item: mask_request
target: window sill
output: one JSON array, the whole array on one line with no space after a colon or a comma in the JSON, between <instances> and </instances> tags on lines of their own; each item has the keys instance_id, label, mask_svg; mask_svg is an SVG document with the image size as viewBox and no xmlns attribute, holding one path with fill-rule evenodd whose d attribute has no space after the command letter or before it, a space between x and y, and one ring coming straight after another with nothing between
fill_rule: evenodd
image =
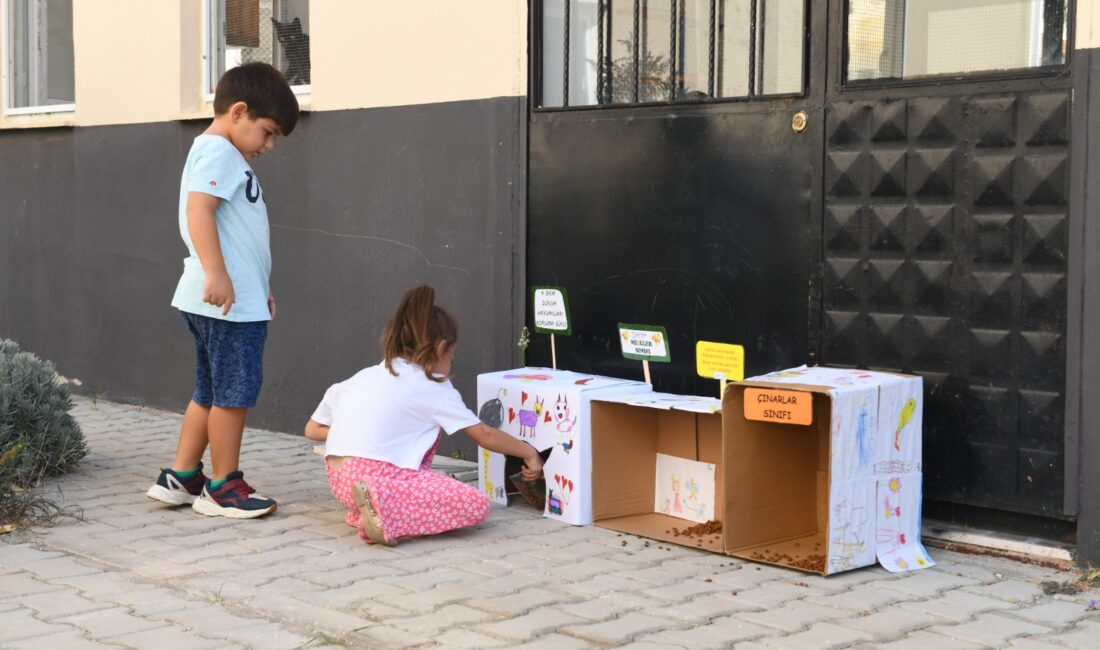
<instances>
[{"instance_id":1,"label":"window sill","mask_svg":"<svg viewBox=\"0 0 1100 650\"><path fill-rule=\"evenodd\" d=\"M300 86L292 86L291 88L299 102L300 110L307 111L311 110L312 98L311 85L302 85ZM207 108L211 107L215 97L214 93L204 93L202 98Z\"/></svg>"},{"instance_id":2,"label":"window sill","mask_svg":"<svg viewBox=\"0 0 1100 650\"><path fill-rule=\"evenodd\" d=\"M71 127L76 125L75 112L75 105L63 105L9 109L5 109L0 117L0 128L37 128L60 127Z\"/></svg>"}]
</instances>

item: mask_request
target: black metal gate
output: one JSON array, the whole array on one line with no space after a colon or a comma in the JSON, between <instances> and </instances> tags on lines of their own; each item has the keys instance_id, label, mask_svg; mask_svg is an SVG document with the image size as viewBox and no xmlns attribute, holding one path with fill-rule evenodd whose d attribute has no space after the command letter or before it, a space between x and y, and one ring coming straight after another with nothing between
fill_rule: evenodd
<instances>
[{"instance_id":1,"label":"black metal gate","mask_svg":"<svg viewBox=\"0 0 1100 650\"><path fill-rule=\"evenodd\" d=\"M944 503L1061 518L1074 514L1064 503L1066 476L1064 439L1068 160L1071 90L1065 66L1012 75L942 78L924 82L844 84L846 3L808 2L805 21L806 91L793 96L621 106L604 105L532 111L529 130L528 282L563 285L570 291L575 336L558 342L559 366L627 377L641 370L618 355L617 321L660 324L668 327L673 362L653 370L658 390L716 395L717 383L694 376L694 342L701 339L742 343L749 373L814 362L916 372L926 379L925 445L926 497ZM549 366L549 351L536 340L527 359ZM540 43L542 4L535 2L534 43ZM534 56L533 83L538 86L542 68Z\"/></svg>"}]
</instances>

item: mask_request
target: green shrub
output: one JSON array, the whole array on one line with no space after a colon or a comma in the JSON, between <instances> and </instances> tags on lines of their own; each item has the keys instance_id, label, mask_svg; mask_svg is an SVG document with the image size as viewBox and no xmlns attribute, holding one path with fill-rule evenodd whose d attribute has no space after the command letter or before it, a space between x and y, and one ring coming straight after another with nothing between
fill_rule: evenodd
<instances>
[{"instance_id":1,"label":"green shrub","mask_svg":"<svg viewBox=\"0 0 1100 650\"><path fill-rule=\"evenodd\" d=\"M54 365L20 349L13 341L0 339L0 524L37 519L56 511L56 507L35 494L33 490L43 478L61 474L74 468L87 452L84 437L76 421L69 413L72 403L68 389L57 381Z\"/></svg>"}]
</instances>

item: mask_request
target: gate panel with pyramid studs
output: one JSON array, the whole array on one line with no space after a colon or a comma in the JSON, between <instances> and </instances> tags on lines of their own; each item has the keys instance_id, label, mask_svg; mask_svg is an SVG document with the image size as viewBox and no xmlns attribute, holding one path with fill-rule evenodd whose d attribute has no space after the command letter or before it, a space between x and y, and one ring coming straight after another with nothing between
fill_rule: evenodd
<instances>
[{"instance_id":1,"label":"gate panel with pyramid studs","mask_svg":"<svg viewBox=\"0 0 1100 650\"><path fill-rule=\"evenodd\" d=\"M822 358L825 363L901 370L924 375L926 388L925 453L925 496L936 500L1052 516L1061 515L1063 494L1068 168L1069 92L840 102L829 105L826 125Z\"/></svg>"}]
</instances>

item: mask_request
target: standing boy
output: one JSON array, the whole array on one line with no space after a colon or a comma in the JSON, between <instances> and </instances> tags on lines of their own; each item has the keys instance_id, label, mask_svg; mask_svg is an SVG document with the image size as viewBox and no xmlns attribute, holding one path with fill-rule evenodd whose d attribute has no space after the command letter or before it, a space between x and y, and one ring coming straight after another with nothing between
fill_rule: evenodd
<instances>
[{"instance_id":1,"label":"standing boy","mask_svg":"<svg viewBox=\"0 0 1100 650\"><path fill-rule=\"evenodd\" d=\"M194 339L196 355L196 388L183 420L175 459L170 469L163 469L147 495L173 505L188 503L199 513L237 518L258 517L277 510L277 503L256 493L245 481L237 466L247 410L255 405L262 381L262 354L269 320L275 316L275 302L268 287L271 264L267 211L261 185L249 162L273 148L276 137L291 134L298 120L299 104L281 72L266 63L250 63L228 70L219 81L215 93L213 122L193 143L182 174L179 205L179 228L189 253L172 302ZM203 474L200 460L209 443L213 468L210 479Z\"/></svg>"}]
</instances>

